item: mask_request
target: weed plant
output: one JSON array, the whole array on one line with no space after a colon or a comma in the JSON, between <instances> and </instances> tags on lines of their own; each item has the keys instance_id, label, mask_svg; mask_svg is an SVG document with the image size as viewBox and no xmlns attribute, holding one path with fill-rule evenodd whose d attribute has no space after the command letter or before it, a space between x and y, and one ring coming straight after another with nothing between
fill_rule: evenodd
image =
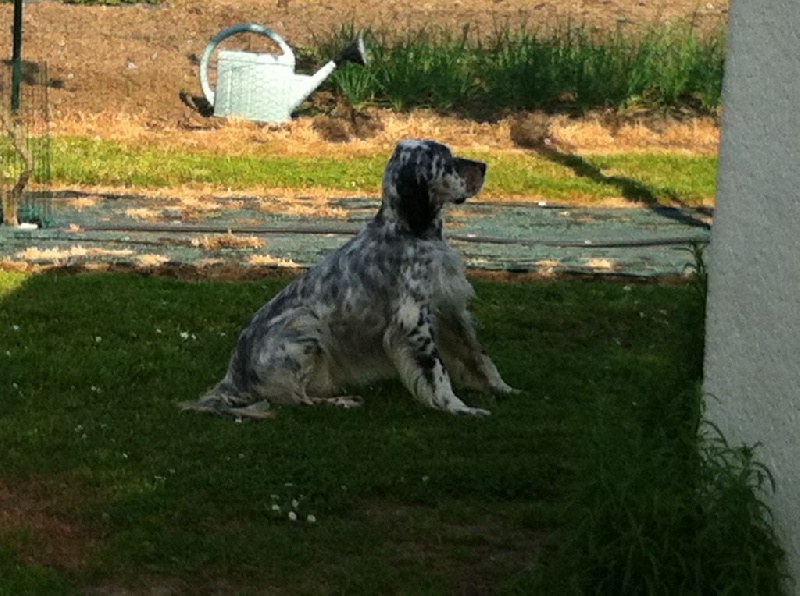
<instances>
[{"instance_id":1,"label":"weed plant","mask_svg":"<svg viewBox=\"0 0 800 596\"><path fill-rule=\"evenodd\" d=\"M772 525L772 515L764 499L776 486L768 469L757 458L757 445L733 446L704 415L706 397L701 393L707 272L702 246L689 247L694 259L689 287L693 294L674 322L686 328L686 353L694 355L683 361L683 367L661 377L651 393L633 398L616 396L593 403L585 412L585 440L570 489L563 542L553 564L547 566L535 564L508 584L508 592L537 594L692 595L705 594L784 595L787 584L784 554ZM697 386L687 388L679 379L697 379Z\"/></svg>"},{"instance_id":2,"label":"weed plant","mask_svg":"<svg viewBox=\"0 0 800 596\"><path fill-rule=\"evenodd\" d=\"M372 64L366 69L343 68L333 73L330 84L354 104L361 105L372 102L403 110L425 107L443 111L473 114L497 114L508 110L557 109L579 112L599 107L676 109L689 108L702 113L714 113L719 106L724 59L725 33L722 24L713 32L702 34L689 23L677 23L653 28L641 34L632 34L621 29L611 32L595 31L585 27L568 25L548 31L535 31L521 25L518 29L498 28L489 37L481 37L467 28L457 33L432 28L408 33L401 37L384 30L367 31ZM312 52L321 59L331 54L355 33L350 25L317 40Z\"/></svg>"},{"instance_id":3,"label":"weed plant","mask_svg":"<svg viewBox=\"0 0 800 596\"><path fill-rule=\"evenodd\" d=\"M779 595L785 593L783 553L772 527L772 518L764 498L774 487L769 471L757 460L755 446L732 447L715 427L705 421L698 432L697 419L702 398L698 391L682 393L677 400L668 401L659 415L634 425L614 407L593 407L587 429L586 457L577 468L568 517L571 524L555 566L531 568L515 588L527 593L555 593L635 595L722 594L753 595Z\"/></svg>"}]
</instances>

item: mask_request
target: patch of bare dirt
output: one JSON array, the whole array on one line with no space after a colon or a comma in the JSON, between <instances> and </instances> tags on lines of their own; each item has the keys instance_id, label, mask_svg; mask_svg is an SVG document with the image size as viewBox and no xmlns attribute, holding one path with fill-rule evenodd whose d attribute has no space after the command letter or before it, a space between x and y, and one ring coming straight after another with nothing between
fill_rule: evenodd
<instances>
[{"instance_id":1,"label":"patch of bare dirt","mask_svg":"<svg viewBox=\"0 0 800 596\"><path fill-rule=\"evenodd\" d=\"M448 520L433 508L414 506L391 501L372 501L365 507L364 514L376 527L380 527L388 542L398 547L394 564L399 567L422 564L435 574L458 579L455 587L456 593L465 595L490 594L495 591L497 583L526 568L531 562L554 544L552 532L545 529L538 530L527 528L490 514L474 521ZM452 544L460 544L460 549L454 549Z\"/></svg>"},{"instance_id":2,"label":"patch of bare dirt","mask_svg":"<svg viewBox=\"0 0 800 596\"><path fill-rule=\"evenodd\" d=\"M311 44L315 37L325 37L342 25L401 33L422 28L461 31L465 27L489 36L496 28L525 26L536 28L576 23L602 29L623 28L631 31L668 21L692 19L700 29L714 26L727 16L728 0L583 0L531 2L527 0L431 0L410 3L399 0L368 3L351 0L176 0L155 6L80 6L47 0L24 5L24 59L48 62L53 133L123 139L139 143L237 151L267 150L293 152L363 152L390 147L399 136L434 136L466 148L517 149L509 133L512 121L486 124L423 113L400 115L384 112L366 113L347 119L333 117L301 118L284 128L203 118L181 101L180 92L199 96L198 59L209 39L224 27L243 22L257 22L277 30L294 47ZM665 121L654 126L634 121L616 125L594 115L585 122L554 122L553 133L580 150L629 150L632 146L707 151L716 149L716 124L710 121L693 124ZM1 22L11 22L11 4L1 4ZM0 30L0 43L10 48L7 28Z\"/></svg>"},{"instance_id":3,"label":"patch of bare dirt","mask_svg":"<svg viewBox=\"0 0 800 596\"><path fill-rule=\"evenodd\" d=\"M0 539L13 548L22 561L27 564L68 569L75 569L87 566L90 558L101 545L103 538L98 529L87 525L73 510L77 502L87 499L85 494L78 495L68 484L55 484L51 479L45 482L31 481L6 481L0 477Z\"/></svg>"}]
</instances>

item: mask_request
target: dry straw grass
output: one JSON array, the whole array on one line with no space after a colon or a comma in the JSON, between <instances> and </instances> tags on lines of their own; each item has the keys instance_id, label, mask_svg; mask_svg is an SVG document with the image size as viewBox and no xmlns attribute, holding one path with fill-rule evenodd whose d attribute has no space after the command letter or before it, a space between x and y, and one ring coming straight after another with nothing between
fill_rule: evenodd
<instances>
[{"instance_id":1,"label":"dry straw grass","mask_svg":"<svg viewBox=\"0 0 800 596\"><path fill-rule=\"evenodd\" d=\"M270 255L257 255L249 255L246 260L246 264L249 266L262 266L293 269L299 269L299 265L290 259L274 257Z\"/></svg>"},{"instance_id":2,"label":"dry straw grass","mask_svg":"<svg viewBox=\"0 0 800 596\"><path fill-rule=\"evenodd\" d=\"M97 257L112 257L116 258L125 257L129 257L134 254L132 250L123 249L121 250L94 248L87 248L79 246L75 246L63 249L54 248L50 249L40 249L36 247L31 247L16 253L15 258L28 261L63 261L76 258Z\"/></svg>"},{"instance_id":3,"label":"dry straw grass","mask_svg":"<svg viewBox=\"0 0 800 596\"><path fill-rule=\"evenodd\" d=\"M139 267L160 267L169 262L169 258L165 255L153 254L136 255L135 262Z\"/></svg>"},{"instance_id":4,"label":"dry straw grass","mask_svg":"<svg viewBox=\"0 0 800 596\"><path fill-rule=\"evenodd\" d=\"M146 208L131 208L124 211L126 217L136 220L143 221L156 221L160 219L162 214L161 210Z\"/></svg>"},{"instance_id":5,"label":"dry straw grass","mask_svg":"<svg viewBox=\"0 0 800 596\"><path fill-rule=\"evenodd\" d=\"M53 126L53 134L99 138L160 149L230 155L334 156L343 158L388 153L399 138L408 137L433 138L458 147L460 151L487 152L518 152L523 150L514 140L512 132L516 122L529 118L529 114L511 115L494 122L482 122L451 116L442 116L426 110L417 110L412 113L396 113L389 110L371 110L370 115L381 122L382 128L364 139L352 134L346 142L328 141L315 123L315 117L300 117L285 125L271 125L232 119L195 119L181 122L154 120L144 114L136 115L107 112L92 114L74 112L62 114ZM720 129L714 119L709 117L684 120L649 114L619 117L609 113L595 113L579 119L562 116L548 118L550 135L580 153L606 153L663 150L676 150L707 154L716 153Z\"/></svg>"},{"instance_id":6,"label":"dry straw grass","mask_svg":"<svg viewBox=\"0 0 800 596\"><path fill-rule=\"evenodd\" d=\"M153 207L137 207L126 209L124 213L129 218L141 221L158 221L164 217L164 211L173 211L190 218L218 211L235 211L243 206L242 195L259 198L258 210L264 213L304 216L321 216L337 219L344 219L349 215L346 210L331 204L331 200L353 197L352 191L319 187L307 187L300 189L277 187L249 187L246 192L227 190L204 184L187 184L161 188L137 188L133 192L152 201ZM66 201L69 207L77 211L98 207L104 197L132 191L110 186L88 186L81 189L86 195ZM66 186L54 184L53 191L75 191L75 185Z\"/></svg>"},{"instance_id":7,"label":"dry straw grass","mask_svg":"<svg viewBox=\"0 0 800 596\"><path fill-rule=\"evenodd\" d=\"M191 239L192 246L198 247L204 250L217 250L222 248L253 249L264 247L265 241L255 236L238 236L232 233L225 234L210 234Z\"/></svg>"}]
</instances>

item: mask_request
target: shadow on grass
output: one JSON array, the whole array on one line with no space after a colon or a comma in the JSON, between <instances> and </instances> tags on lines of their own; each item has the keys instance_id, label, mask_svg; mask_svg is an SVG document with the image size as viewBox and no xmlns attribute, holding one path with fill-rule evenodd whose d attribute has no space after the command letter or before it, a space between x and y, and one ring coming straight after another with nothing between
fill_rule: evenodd
<instances>
[{"instance_id":1,"label":"shadow on grass","mask_svg":"<svg viewBox=\"0 0 800 596\"><path fill-rule=\"evenodd\" d=\"M550 147L537 148L537 153L552 162L572 170L576 176L588 179L596 183L615 188L623 198L629 201L643 204L648 208L661 215L684 225L706 229L710 229L710 224L694 214L710 216L712 212L709 208L697 208L686 204L676 192L670 190L666 191L668 200L678 207L662 205L658 197L650 187L637 180L622 176L611 176L604 174L600 168L581 156L573 153L561 151Z\"/></svg>"},{"instance_id":2,"label":"shadow on grass","mask_svg":"<svg viewBox=\"0 0 800 596\"><path fill-rule=\"evenodd\" d=\"M702 354L697 332L702 313L692 286L599 282L477 283L475 311L482 341L504 375L525 394L487 405L494 415L478 420L424 410L394 381L367 387L363 409L284 408L264 423L243 423L180 412L175 404L197 395L220 377L240 327L286 280L264 279L248 283L196 282L118 274L20 276L0 272L0 503L30 502L32 486L44 505L0 529L0 593L87 593L101 586L103 593L148 592L155 586L182 593L226 592L349 593L500 593L551 594L591 592L603 581L614 594L671 593L753 593L730 590L731 567L743 584L754 571L761 574L747 586L769 586L775 552L757 513L744 493L721 525L709 525L716 511L699 508L687 479L694 473L696 412L686 399L696 386ZM752 554L752 535L764 549L749 565L730 562ZM54 560L55 545L76 551ZM705 550L698 550L698 530L705 530ZM741 511L756 512L742 523ZM479 406L481 396L465 395Z\"/></svg>"},{"instance_id":3,"label":"shadow on grass","mask_svg":"<svg viewBox=\"0 0 800 596\"><path fill-rule=\"evenodd\" d=\"M602 169L587 159L569 150L560 148L558 139L554 138L551 115L543 112L533 112L524 116L520 116L512 120L510 130L511 141L518 146L573 172L576 177L587 179L596 184L613 188L616 194L629 202L643 205L662 216L688 226L710 229L710 225L702 218L710 218L714 211L704 207L689 206L674 189L659 189L658 193L651 187L636 179L624 176L611 176L604 173ZM662 204L659 194L663 196L670 204Z\"/></svg>"},{"instance_id":4,"label":"shadow on grass","mask_svg":"<svg viewBox=\"0 0 800 596\"><path fill-rule=\"evenodd\" d=\"M276 592L353 593L460 593L477 586L486 593L505 582L545 549L557 521L559 493L568 457L566 431L558 422L571 403L544 404L533 394L496 404L479 395L464 394L467 401L492 408L496 415L487 420L455 417L423 408L395 381L364 388L365 406L357 410L283 407L274 420L247 424L179 411L176 403L198 396L222 375L239 330L257 308L287 282L284 278L241 282L187 281L123 274L53 274L25 276L0 272L0 503L46 504L48 514L15 516L13 529L0 528L0 593L15 593L14 585L34 585L28 593L55 593L48 586L63 583L83 593L101 576L107 592L146 591L143 581L189 593L201 593L215 584L227 593L268 588ZM490 329L485 343L512 383L533 387L528 363L513 355L527 353L536 342L525 326L517 328L504 304L525 302L526 287L486 285L481 293L489 303L479 314ZM58 493L43 492L33 501L29 486L71 487Z\"/></svg>"}]
</instances>

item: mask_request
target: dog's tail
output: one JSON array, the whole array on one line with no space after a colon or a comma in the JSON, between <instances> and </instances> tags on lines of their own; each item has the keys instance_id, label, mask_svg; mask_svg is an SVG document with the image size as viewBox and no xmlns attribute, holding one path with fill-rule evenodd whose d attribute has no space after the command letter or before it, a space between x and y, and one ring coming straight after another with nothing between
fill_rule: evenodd
<instances>
[{"instance_id":1,"label":"dog's tail","mask_svg":"<svg viewBox=\"0 0 800 596\"><path fill-rule=\"evenodd\" d=\"M184 411L197 411L238 418L248 417L253 418L263 418L275 416L266 401L256 401L249 395L242 395L226 378L197 400L184 401L177 405Z\"/></svg>"},{"instance_id":2,"label":"dog's tail","mask_svg":"<svg viewBox=\"0 0 800 596\"><path fill-rule=\"evenodd\" d=\"M188 411L197 411L213 413L222 413L223 410L230 408L230 404L223 394L217 393L215 388L205 394L200 398L196 400L190 400L181 402L177 405L181 410Z\"/></svg>"}]
</instances>

